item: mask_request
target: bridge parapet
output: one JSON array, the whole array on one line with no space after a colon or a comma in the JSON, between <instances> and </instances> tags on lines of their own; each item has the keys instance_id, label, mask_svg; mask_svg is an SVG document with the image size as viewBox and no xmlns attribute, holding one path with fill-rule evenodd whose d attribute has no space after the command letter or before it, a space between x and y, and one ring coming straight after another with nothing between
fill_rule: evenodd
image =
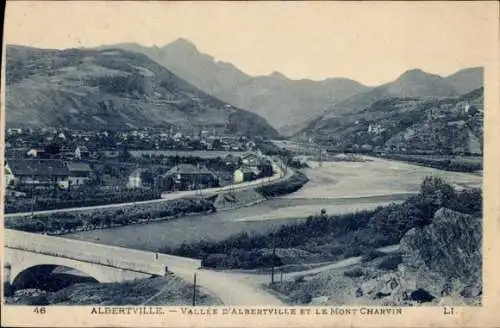
<instances>
[{"instance_id":1,"label":"bridge parapet","mask_svg":"<svg viewBox=\"0 0 500 328\"><path fill-rule=\"evenodd\" d=\"M166 255L162 255L161 259L157 260L154 253L118 247L99 244L51 236L30 233L8 229L4 229L4 236L5 247L15 249L52 256L65 258L83 262L102 265L121 269L131 271L156 275L163 275L165 272L165 265L170 267L170 263L165 263L172 261L172 265L183 265L192 267L200 264L198 260Z\"/></svg>"}]
</instances>

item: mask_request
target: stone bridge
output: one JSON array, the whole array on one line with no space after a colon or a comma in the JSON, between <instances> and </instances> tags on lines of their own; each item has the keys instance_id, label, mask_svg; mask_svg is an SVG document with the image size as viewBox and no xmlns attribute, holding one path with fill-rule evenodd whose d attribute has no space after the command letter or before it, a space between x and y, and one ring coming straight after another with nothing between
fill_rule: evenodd
<instances>
[{"instance_id":1,"label":"stone bridge","mask_svg":"<svg viewBox=\"0 0 500 328\"><path fill-rule=\"evenodd\" d=\"M202 265L199 260L173 256L164 254L156 255L155 253L93 243L57 237L30 233L8 229L4 229L4 250L2 258L5 282L9 282L14 289L35 288L44 282L47 282L54 270L61 267L65 270L75 270L100 282L117 282L139 278L145 278L153 276L163 276L167 270L174 273L178 272L184 274L193 272Z\"/></svg>"}]
</instances>

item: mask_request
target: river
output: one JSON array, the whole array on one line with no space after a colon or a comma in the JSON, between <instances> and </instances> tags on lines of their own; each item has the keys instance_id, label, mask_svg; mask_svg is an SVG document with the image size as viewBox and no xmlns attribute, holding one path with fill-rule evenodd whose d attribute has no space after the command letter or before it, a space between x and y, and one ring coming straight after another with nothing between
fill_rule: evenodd
<instances>
[{"instance_id":1,"label":"river","mask_svg":"<svg viewBox=\"0 0 500 328\"><path fill-rule=\"evenodd\" d=\"M190 243L205 240L215 241L224 239L232 235L245 231L251 234L268 232L284 224L291 224L302 221L310 215L319 213L324 208L328 214L339 214L374 208L378 206L401 201L418 191L421 181L427 176L439 176L457 185L467 187L481 185L481 177L473 174L450 172L387 160L375 159L367 162L325 162L320 166L316 163L310 163L311 168L304 170L311 181L298 191L282 198L270 200L249 207L203 215L190 216L168 221L67 234L65 237L125 247L154 251L164 246L175 247L183 243Z\"/></svg>"}]
</instances>

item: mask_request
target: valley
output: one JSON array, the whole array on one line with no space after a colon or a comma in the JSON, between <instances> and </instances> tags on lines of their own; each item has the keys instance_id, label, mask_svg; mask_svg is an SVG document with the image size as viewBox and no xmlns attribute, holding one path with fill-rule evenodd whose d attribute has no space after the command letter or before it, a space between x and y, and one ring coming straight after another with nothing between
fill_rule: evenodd
<instances>
[{"instance_id":1,"label":"valley","mask_svg":"<svg viewBox=\"0 0 500 328\"><path fill-rule=\"evenodd\" d=\"M97 283L93 277L75 278L71 268L27 269L26 277L36 277L47 271L55 291L14 290L14 302L48 302L52 304L156 304L179 305L189 303L193 275L198 274L199 305L243 305L278 304L300 305L337 304L417 305L443 302L444 288L457 297L452 302L478 304L482 286L471 282L480 275L478 260L482 209L482 170L484 110L483 68L468 68L444 77L413 68L402 73L392 82L370 87L346 78L292 80L279 72L261 76L249 76L230 63L223 63L200 51L189 40L181 39L160 48L129 43L90 48L57 50L7 46L6 137L6 228L33 233L64 236L63 238L144 251L140 256L172 263L161 268L166 275L132 282ZM191 264L178 268L170 255L180 256ZM443 256L450 260L443 266L438 259ZM446 283L450 277L456 282L449 289ZM450 263L461 263L456 269Z\"/></svg>"}]
</instances>

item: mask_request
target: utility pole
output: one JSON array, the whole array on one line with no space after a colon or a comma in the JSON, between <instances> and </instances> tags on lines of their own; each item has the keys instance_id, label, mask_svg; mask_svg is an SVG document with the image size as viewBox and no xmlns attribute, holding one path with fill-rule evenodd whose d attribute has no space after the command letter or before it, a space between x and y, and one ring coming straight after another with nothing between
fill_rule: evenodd
<instances>
[{"instance_id":1,"label":"utility pole","mask_svg":"<svg viewBox=\"0 0 500 328\"><path fill-rule=\"evenodd\" d=\"M31 214L32 220L34 216L35 200L35 187L34 178L34 174L32 174L32 179L31 184L32 182L31 193L32 200L31 205Z\"/></svg>"},{"instance_id":2,"label":"utility pole","mask_svg":"<svg viewBox=\"0 0 500 328\"><path fill-rule=\"evenodd\" d=\"M274 280L275 264L276 248L275 235L273 232L273 245L272 260L271 277L271 282L272 286L274 284Z\"/></svg>"},{"instance_id":3,"label":"utility pole","mask_svg":"<svg viewBox=\"0 0 500 328\"><path fill-rule=\"evenodd\" d=\"M196 304L196 283L197 275L198 274L194 273L194 278L193 291L192 306L195 306Z\"/></svg>"}]
</instances>

